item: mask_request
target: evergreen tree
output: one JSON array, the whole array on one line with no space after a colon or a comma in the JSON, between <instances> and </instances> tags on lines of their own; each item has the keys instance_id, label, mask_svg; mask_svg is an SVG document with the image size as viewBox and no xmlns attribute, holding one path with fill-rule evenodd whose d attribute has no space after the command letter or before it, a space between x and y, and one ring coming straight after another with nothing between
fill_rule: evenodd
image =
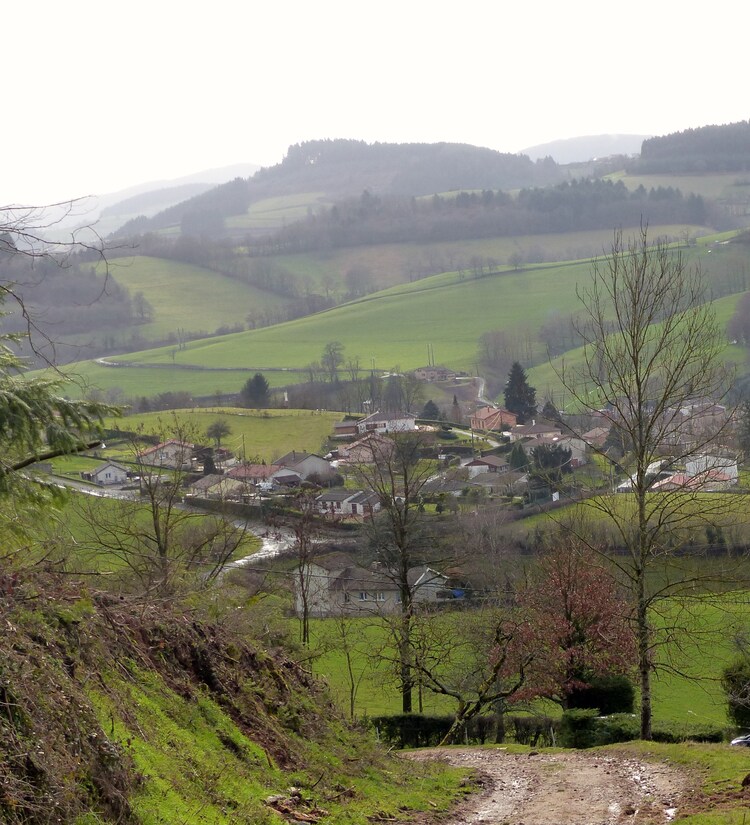
<instances>
[{"instance_id":1,"label":"evergreen tree","mask_svg":"<svg viewBox=\"0 0 750 825\"><path fill-rule=\"evenodd\" d=\"M421 418L432 420L438 420L440 416L440 412L439 409L432 399L429 399L425 404L421 414Z\"/></svg>"},{"instance_id":2,"label":"evergreen tree","mask_svg":"<svg viewBox=\"0 0 750 825\"><path fill-rule=\"evenodd\" d=\"M243 403L247 406L258 408L267 406L269 402L269 383L261 373L256 373L252 378L248 379L241 391L240 395Z\"/></svg>"},{"instance_id":3,"label":"evergreen tree","mask_svg":"<svg viewBox=\"0 0 750 825\"><path fill-rule=\"evenodd\" d=\"M529 460L522 444L519 440L513 446L509 454L508 462L511 469L514 470L523 470L528 466Z\"/></svg>"},{"instance_id":4,"label":"evergreen tree","mask_svg":"<svg viewBox=\"0 0 750 825\"><path fill-rule=\"evenodd\" d=\"M536 389L529 385L525 371L519 362L514 362L511 367L504 391L505 407L510 411L517 415L519 423L526 423L536 412Z\"/></svg>"}]
</instances>

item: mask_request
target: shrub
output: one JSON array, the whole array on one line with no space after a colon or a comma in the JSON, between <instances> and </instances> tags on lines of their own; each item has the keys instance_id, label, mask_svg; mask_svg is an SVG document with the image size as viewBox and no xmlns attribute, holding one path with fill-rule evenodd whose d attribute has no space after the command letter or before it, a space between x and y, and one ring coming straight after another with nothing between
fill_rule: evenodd
<instances>
[{"instance_id":1,"label":"shrub","mask_svg":"<svg viewBox=\"0 0 750 825\"><path fill-rule=\"evenodd\" d=\"M723 670L721 683L727 699L729 717L739 728L750 728L750 659L743 657L738 657Z\"/></svg>"},{"instance_id":2,"label":"shrub","mask_svg":"<svg viewBox=\"0 0 750 825\"><path fill-rule=\"evenodd\" d=\"M635 691L629 679L623 675L606 675L606 676L590 678L586 687L573 691L569 696L568 703L570 708L577 708L598 709L601 715L628 714L633 712L635 697Z\"/></svg>"},{"instance_id":3,"label":"shrub","mask_svg":"<svg viewBox=\"0 0 750 825\"><path fill-rule=\"evenodd\" d=\"M429 716L417 714L399 714L385 716L373 717L370 722L378 732L380 739L389 744L399 748L412 747L427 747L437 745L449 730L454 720L453 716Z\"/></svg>"},{"instance_id":4,"label":"shrub","mask_svg":"<svg viewBox=\"0 0 750 825\"><path fill-rule=\"evenodd\" d=\"M560 745L569 748L588 748L596 745L596 730L598 711L594 709L573 709L563 712L560 724Z\"/></svg>"},{"instance_id":5,"label":"shrub","mask_svg":"<svg viewBox=\"0 0 750 825\"><path fill-rule=\"evenodd\" d=\"M596 719L594 738L593 744L598 745L616 744L622 742L637 740L640 735L640 722L634 715L627 713L619 713Z\"/></svg>"},{"instance_id":6,"label":"shrub","mask_svg":"<svg viewBox=\"0 0 750 825\"><path fill-rule=\"evenodd\" d=\"M559 722L547 716L509 716L505 721L508 728L512 728L514 738L517 743L533 746L550 746L554 745L559 726Z\"/></svg>"}]
</instances>

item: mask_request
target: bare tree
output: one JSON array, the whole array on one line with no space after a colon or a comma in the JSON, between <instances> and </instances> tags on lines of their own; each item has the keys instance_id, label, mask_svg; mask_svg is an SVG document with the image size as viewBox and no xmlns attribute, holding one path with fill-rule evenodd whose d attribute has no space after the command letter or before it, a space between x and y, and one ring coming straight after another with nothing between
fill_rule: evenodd
<instances>
[{"instance_id":1,"label":"bare tree","mask_svg":"<svg viewBox=\"0 0 750 825\"><path fill-rule=\"evenodd\" d=\"M129 572L141 592L169 595L177 589L184 578L207 584L214 581L245 540L247 532L222 513L208 513L184 503L184 493L193 447L184 428L176 425L173 438L154 446L137 439L132 440L133 460L139 480L139 495L106 502L84 495L75 504L86 527L86 535L81 541L98 555L103 551L111 555L115 567Z\"/></svg>"},{"instance_id":2,"label":"bare tree","mask_svg":"<svg viewBox=\"0 0 750 825\"><path fill-rule=\"evenodd\" d=\"M591 283L579 292L583 310L577 320L577 332L584 344L582 366L560 371L563 384L582 411L601 410L627 451L622 463L629 477L630 497L604 494L588 499L587 504L605 516L621 552L610 557L630 591L636 629L641 700L641 734L644 739L652 738L651 678L658 635L653 619L659 604L667 598L683 594L696 585L698 573L682 566L674 551L682 535L695 530L697 522L712 523L726 510L722 496L699 498L711 473L691 479L675 475L674 483L653 491L655 462L662 458L679 467L693 454L721 447L726 418L701 428L700 410L725 397L730 377L720 358L725 342L708 297L700 270L688 267L681 254L660 242L650 244L645 226L636 239L626 244L620 232L616 232L610 254L592 267Z\"/></svg>"},{"instance_id":3,"label":"bare tree","mask_svg":"<svg viewBox=\"0 0 750 825\"><path fill-rule=\"evenodd\" d=\"M297 611L301 621L300 630L301 644L308 646L310 642L310 628L309 624L311 587L311 563L313 555L315 539L319 531L319 527L315 512L315 497L313 493L303 490L296 496L296 504L300 515L289 524L294 536L294 548L295 558L294 579L297 607Z\"/></svg>"},{"instance_id":4,"label":"bare tree","mask_svg":"<svg viewBox=\"0 0 750 825\"><path fill-rule=\"evenodd\" d=\"M431 621L420 622L418 626L420 637L417 643L422 654L415 661L415 666L426 689L434 693L451 697L458 703L455 718L441 745L459 742L468 722L494 703L508 704L527 697L522 691L528 688L528 696L536 695L532 684L535 680L533 665L538 648L532 642L531 626L525 613L518 606L487 604L463 614L459 624L452 617L434 616Z\"/></svg>"},{"instance_id":5,"label":"bare tree","mask_svg":"<svg viewBox=\"0 0 750 825\"><path fill-rule=\"evenodd\" d=\"M365 523L363 530L370 546L382 566L383 573L395 583L399 592L399 611L395 622L389 623L397 649L399 687L401 692L403 713L412 712L412 693L414 685L414 649L412 635L416 609L413 584L408 573L424 560L426 542L423 513L420 507L422 488L434 470L432 463L422 459L423 440L420 433L397 433L390 439L372 439L370 445L373 462L359 464L354 471L364 486L378 494L382 509L375 518Z\"/></svg>"}]
</instances>

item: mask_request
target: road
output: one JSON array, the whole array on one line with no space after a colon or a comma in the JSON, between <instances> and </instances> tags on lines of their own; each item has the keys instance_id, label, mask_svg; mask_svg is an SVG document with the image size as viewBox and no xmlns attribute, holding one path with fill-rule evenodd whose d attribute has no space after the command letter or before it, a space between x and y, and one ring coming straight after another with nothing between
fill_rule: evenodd
<instances>
[{"instance_id":1,"label":"road","mask_svg":"<svg viewBox=\"0 0 750 825\"><path fill-rule=\"evenodd\" d=\"M511 754L501 747L491 748L435 748L408 752L405 756L412 759L439 759L456 766L472 768L481 776L483 789L466 800L449 817L428 815L416 821L421 825L504 825L519 823L526 825L620 825L627 822L636 825L662 825L671 821L680 810L680 805L688 800L691 784L690 776L662 763L641 760L625 752L572 751Z\"/></svg>"}]
</instances>

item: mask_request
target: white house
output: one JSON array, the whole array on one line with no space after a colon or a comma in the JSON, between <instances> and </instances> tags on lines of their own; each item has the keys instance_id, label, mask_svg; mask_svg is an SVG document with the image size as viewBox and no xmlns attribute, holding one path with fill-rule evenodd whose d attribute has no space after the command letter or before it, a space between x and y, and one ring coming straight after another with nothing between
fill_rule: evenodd
<instances>
[{"instance_id":1,"label":"white house","mask_svg":"<svg viewBox=\"0 0 750 825\"><path fill-rule=\"evenodd\" d=\"M736 458L727 454L722 454L717 452L712 454L698 454L691 456L687 459L685 464L686 472L690 477L700 476L704 474L710 474L719 473L729 478L731 484L736 484L738 480L738 466Z\"/></svg>"},{"instance_id":2,"label":"white house","mask_svg":"<svg viewBox=\"0 0 750 825\"><path fill-rule=\"evenodd\" d=\"M372 516L381 509L379 497L374 492L358 490L330 489L317 496L315 500L315 506L319 513L327 515L344 517L349 516Z\"/></svg>"},{"instance_id":3,"label":"white house","mask_svg":"<svg viewBox=\"0 0 750 825\"><path fill-rule=\"evenodd\" d=\"M99 485L104 486L127 483L128 477L128 470L124 467L109 460L92 471L81 473L82 479Z\"/></svg>"},{"instance_id":4,"label":"white house","mask_svg":"<svg viewBox=\"0 0 750 825\"><path fill-rule=\"evenodd\" d=\"M273 464L294 471L299 474L303 481L314 475L324 478L333 475L334 471L329 461L322 457L316 454L312 454L302 451L293 451L274 460Z\"/></svg>"},{"instance_id":5,"label":"white house","mask_svg":"<svg viewBox=\"0 0 750 825\"><path fill-rule=\"evenodd\" d=\"M176 469L189 469L192 464L194 445L183 441L171 439L139 452L138 458L143 464Z\"/></svg>"},{"instance_id":6,"label":"white house","mask_svg":"<svg viewBox=\"0 0 750 825\"><path fill-rule=\"evenodd\" d=\"M377 411L357 422L357 429L360 435L368 433L389 433L413 431L417 429L416 422L416 415L411 413L386 413Z\"/></svg>"}]
</instances>

